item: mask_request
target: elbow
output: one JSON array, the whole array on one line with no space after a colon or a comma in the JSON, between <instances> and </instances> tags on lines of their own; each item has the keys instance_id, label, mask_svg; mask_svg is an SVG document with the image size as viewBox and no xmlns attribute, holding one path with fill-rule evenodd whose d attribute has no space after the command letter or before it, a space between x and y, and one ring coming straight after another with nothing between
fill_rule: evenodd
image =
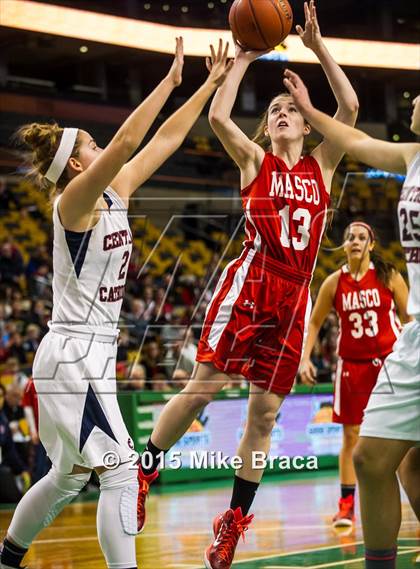
<instances>
[{"instance_id":1,"label":"elbow","mask_svg":"<svg viewBox=\"0 0 420 569\"><path fill-rule=\"evenodd\" d=\"M165 129L165 125L163 125L156 134L154 138L156 148L160 148L162 153L169 156L178 150L181 146L185 139L186 135L182 135L179 133L179 129Z\"/></svg>"},{"instance_id":2,"label":"elbow","mask_svg":"<svg viewBox=\"0 0 420 569\"><path fill-rule=\"evenodd\" d=\"M216 111L210 109L209 115L208 116L211 127L215 127L219 126L225 122L224 118L221 115L221 114Z\"/></svg>"},{"instance_id":3,"label":"elbow","mask_svg":"<svg viewBox=\"0 0 420 569\"><path fill-rule=\"evenodd\" d=\"M131 156L137 149L139 144L137 140L131 136L127 136L124 140L123 143L123 150L127 155Z\"/></svg>"},{"instance_id":4,"label":"elbow","mask_svg":"<svg viewBox=\"0 0 420 569\"><path fill-rule=\"evenodd\" d=\"M407 313L407 302L405 302L403 306L399 307L397 306L399 316L402 323L404 325L408 323L413 320L414 320L414 317Z\"/></svg>"},{"instance_id":5,"label":"elbow","mask_svg":"<svg viewBox=\"0 0 420 569\"><path fill-rule=\"evenodd\" d=\"M338 112L335 118L341 122L345 124L349 124L350 126L354 126L358 115L359 107L359 103L357 97L354 97L343 102L339 105Z\"/></svg>"},{"instance_id":6,"label":"elbow","mask_svg":"<svg viewBox=\"0 0 420 569\"><path fill-rule=\"evenodd\" d=\"M358 114L359 110L359 102L356 93L354 93L354 95L347 100L346 103L346 112L350 114L352 117L356 118Z\"/></svg>"},{"instance_id":7,"label":"elbow","mask_svg":"<svg viewBox=\"0 0 420 569\"><path fill-rule=\"evenodd\" d=\"M121 148L121 152L129 156L134 153L138 146L138 140L134 137L128 132L118 132L115 137L115 143Z\"/></svg>"},{"instance_id":8,"label":"elbow","mask_svg":"<svg viewBox=\"0 0 420 569\"><path fill-rule=\"evenodd\" d=\"M349 109L352 114L356 116L358 115L359 109L359 102L357 96L351 102L349 105Z\"/></svg>"}]
</instances>

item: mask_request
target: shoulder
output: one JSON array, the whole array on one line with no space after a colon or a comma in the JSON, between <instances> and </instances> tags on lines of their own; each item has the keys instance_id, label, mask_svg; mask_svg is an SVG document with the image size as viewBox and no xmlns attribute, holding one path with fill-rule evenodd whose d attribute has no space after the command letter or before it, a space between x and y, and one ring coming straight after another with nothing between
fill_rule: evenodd
<instances>
[{"instance_id":1,"label":"shoulder","mask_svg":"<svg viewBox=\"0 0 420 569\"><path fill-rule=\"evenodd\" d=\"M108 185L103 192L103 197L108 204L109 200L115 204L120 210L128 209L129 201L129 193L123 189L124 184L117 177L113 180L112 185ZM127 187L127 183L125 186Z\"/></svg>"},{"instance_id":2,"label":"shoulder","mask_svg":"<svg viewBox=\"0 0 420 569\"><path fill-rule=\"evenodd\" d=\"M403 152L406 165L407 169L407 173L413 169L420 168L420 143L407 143L400 146L404 146Z\"/></svg>"},{"instance_id":3,"label":"shoulder","mask_svg":"<svg viewBox=\"0 0 420 569\"><path fill-rule=\"evenodd\" d=\"M325 282L328 282L329 286L335 286L339 283L338 282L343 275L344 273L343 268L341 268L339 269L333 273L328 277L327 278Z\"/></svg>"},{"instance_id":4,"label":"shoulder","mask_svg":"<svg viewBox=\"0 0 420 569\"><path fill-rule=\"evenodd\" d=\"M272 170L275 165L275 157L270 152L266 152L259 146L259 151L256 156L255 162L251 162L240 168L241 176L241 193L243 193L259 180L261 175L265 175L268 171Z\"/></svg>"},{"instance_id":5,"label":"shoulder","mask_svg":"<svg viewBox=\"0 0 420 569\"><path fill-rule=\"evenodd\" d=\"M114 187L108 186L104 191L104 197L105 201L112 200L110 201L115 203L119 208L124 210L128 208L128 197Z\"/></svg>"},{"instance_id":6,"label":"shoulder","mask_svg":"<svg viewBox=\"0 0 420 569\"><path fill-rule=\"evenodd\" d=\"M395 292L396 289L402 286L406 286L404 279L401 274L396 269L392 269L391 272L389 279L387 288L391 290L391 292Z\"/></svg>"},{"instance_id":7,"label":"shoulder","mask_svg":"<svg viewBox=\"0 0 420 569\"><path fill-rule=\"evenodd\" d=\"M336 292L339 281L342 274L342 269L339 269L327 277L321 287L320 292L321 293L334 297Z\"/></svg>"},{"instance_id":8,"label":"shoulder","mask_svg":"<svg viewBox=\"0 0 420 569\"><path fill-rule=\"evenodd\" d=\"M323 167L318 157L313 153L303 156L302 163L307 170L312 171L314 176L321 185L327 192L327 188L329 181L330 171L326 171Z\"/></svg>"},{"instance_id":9,"label":"shoulder","mask_svg":"<svg viewBox=\"0 0 420 569\"><path fill-rule=\"evenodd\" d=\"M312 168L317 172L322 173L321 167L318 160L315 155L312 153L303 156L303 162L307 164L308 166Z\"/></svg>"},{"instance_id":10,"label":"shoulder","mask_svg":"<svg viewBox=\"0 0 420 569\"><path fill-rule=\"evenodd\" d=\"M311 161L312 168L318 180L321 181L328 195L330 195L332 179L339 161L339 160L331 157L325 146L326 142L323 141L314 149L308 157Z\"/></svg>"},{"instance_id":11,"label":"shoulder","mask_svg":"<svg viewBox=\"0 0 420 569\"><path fill-rule=\"evenodd\" d=\"M264 167L270 167L274 164L278 163L275 156L269 151L264 151L260 146L260 152L258 152L258 160L259 168L260 172Z\"/></svg>"}]
</instances>

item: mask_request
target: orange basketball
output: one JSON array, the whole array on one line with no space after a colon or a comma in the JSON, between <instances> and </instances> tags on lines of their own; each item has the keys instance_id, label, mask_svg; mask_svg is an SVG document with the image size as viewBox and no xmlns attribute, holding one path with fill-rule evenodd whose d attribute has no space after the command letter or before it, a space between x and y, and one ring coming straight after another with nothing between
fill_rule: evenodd
<instances>
[{"instance_id":1,"label":"orange basketball","mask_svg":"<svg viewBox=\"0 0 420 569\"><path fill-rule=\"evenodd\" d=\"M263 50L273 48L281 43L289 35L293 21L293 14L290 6L288 0L235 0L232 5L229 14L229 23L234 37L241 47L246 49Z\"/></svg>"}]
</instances>

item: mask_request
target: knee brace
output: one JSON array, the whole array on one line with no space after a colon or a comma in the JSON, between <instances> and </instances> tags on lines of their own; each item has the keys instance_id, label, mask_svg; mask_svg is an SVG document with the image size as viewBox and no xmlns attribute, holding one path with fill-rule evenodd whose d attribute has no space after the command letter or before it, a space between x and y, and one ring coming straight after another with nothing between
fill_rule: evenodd
<instances>
[{"instance_id":1,"label":"knee brace","mask_svg":"<svg viewBox=\"0 0 420 569\"><path fill-rule=\"evenodd\" d=\"M26 550L39 532L45 527L49 525L65 506L73 500L88 481L90 477L91 472L73 475L59 473L53 465L49 472L28 490L18 505L8 530L8 534L14 542Z\"/></svg>"},{"instance_id":2,"label":"knee brace","mask_svg":"<svg viewBox=\"0 0 420 569\"><path fill-rule=\"evenodd\" d=\"M124 463L114 470L108 470L99 475L100 485L100 492L107 492L113 490L119 490L119 492L115 492L115 507L118 508L121 524L124 532L128 535L137 535L137 505L139 485L137 478L138 468L133 469L131 463Z\"/></svg>"},{"instance_id":3,"label":"knee brace","mask_svg":"<svg viewBox=\"0 0 420 569\"><path fill-rule=\"evenodd\" d=\"M67 504L71 503L78 495L90 479L91 473L92 472L76 474L64 474L57 471L54 466L53 466L44 478L48 477L50 482L54 485L57 490L57 499L48 512L44 520L44 527L48 526Z\"/></svg>"}]
</instances>

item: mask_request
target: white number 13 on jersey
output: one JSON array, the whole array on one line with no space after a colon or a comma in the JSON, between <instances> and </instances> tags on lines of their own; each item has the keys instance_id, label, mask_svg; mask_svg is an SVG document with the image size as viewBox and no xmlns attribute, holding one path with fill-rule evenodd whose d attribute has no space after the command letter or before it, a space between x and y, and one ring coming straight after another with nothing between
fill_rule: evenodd
<instances>
[{"instance_id":1,"label":"white number 13 on jersey","mask_svg":"<svg viewBox=\"0 0 420 569\"><path fill-rule=\"evenodd\" d=\"M308 245L310 235L309 230L311 222L311 215L307 209L301 208L296 209L293 213L292 220L299 222L297 225L297 230L301 237L293 237L290 241L290 206L286 206L278 212L281 218L281 232L280 239L282 247L290 248L291 244L295 250L304 250Z\"/></svg>"}]
</instances>

